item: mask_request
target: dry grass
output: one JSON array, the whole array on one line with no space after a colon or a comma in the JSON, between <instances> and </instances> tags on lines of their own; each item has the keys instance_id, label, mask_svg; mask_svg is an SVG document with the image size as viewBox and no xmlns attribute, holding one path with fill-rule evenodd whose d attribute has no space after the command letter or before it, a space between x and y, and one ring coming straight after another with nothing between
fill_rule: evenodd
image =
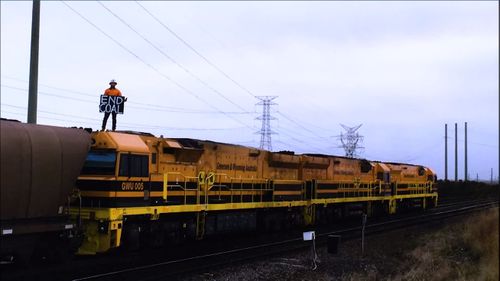
<instances>
[{"instance_id":1,"label":"dry grass","mask_svg":"<svg viewBox=\"0 0 500 281\"><path fill-rule=\"evenodd\" d=\"M422 237L423 244L415 249L407 256L407 260L402 268L402 272L389 279L394 280L487 280L499 280L499 271L498 267L499 263L499 245L498 241L499 237L498 221L499 217L498 208L469 218L462 223L445 228L441 231Z\"/></svg>"},{"instance_id":2,"label":"dry grass","mask_svg":"<svg viewBox=\"0 0 500 281\"><path fill-rule=\"evenodd\" d=\"M348 272L342 275L340 280L344 281L371 280L411 281L432 280L436 281L447 280L470 281L468 280L494 281L499 280L499 210L498 208L469 217L462 222L447 226L438 231L423 235L416 240L418 246L410 248L408 254L402 254L398 266L398 272L387 276L372 268L363 272ZM320 280L333 280L329 275L317 279Z\"/></svg>"},{"instance_id":3,"label":"dry grass","mask_svg":"<svg viewBox=\"0 0 500 281\"><path fill-rule=\"evenodd\" d=\"M497 208L496 210L483 214L482 214L473 220L471 219L468 223L464 225L463 242L468 248L476 262L477 266L476 272L472 272L478 278L475 280L499 280L499 213Z\"/></svg>"},{"instance_id":4,"label":"dry grass","mask_svg":"<svg viewBox=\"0 0 500 281\"><path fill-rule=\"evenodd\" d=\"M316 271L311 271L311 262L310 251L283 257L277 257L258 262L229 268L184 279L194 281L209 280L213 281L236 280L270 280L274 281L293 280L316 281L331 280L352 281L365 280L369 281L390 280L394 281L447 280L479 280L484 281L499 280L499 245L498 208L468 217L462 221L455 219L447 225L432 227L433 231L429 233L427 228L422 229L412 228L391 234L386 234L370 238L369 250L365 256L360 255L359 241L349 241L342 245L341 255L329 255L324 248L319 250L318 255L322 261Z\"/></svg>"}]
</instances>

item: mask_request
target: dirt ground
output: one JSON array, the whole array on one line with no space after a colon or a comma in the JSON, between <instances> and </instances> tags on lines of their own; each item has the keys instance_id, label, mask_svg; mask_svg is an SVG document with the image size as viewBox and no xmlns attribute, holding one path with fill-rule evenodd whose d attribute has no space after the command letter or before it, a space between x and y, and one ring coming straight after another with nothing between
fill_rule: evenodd
<instances>
[{"instance_id":1,"label":"dirt ground","mask_svg":"<svg viewBox=\"0 0 500 281\"><path fill-rule=\"evenodd\" d=\"M202 280L218 281L231 280L343 280L498 280L498 207L492 211L451 219L445 223L439 223L424 227L413 227L384 234L373 235L365 238L365 252L362 256L360 239L342 242L338 254L334 255L327 253L326 245L317 248L318 263L317 268L313 271L312 250L307 250L286 254L281 257L267 258L261 261L227 267L217 270L184 277L183 280L197 281Z\"/></svg>"}]
</instances>

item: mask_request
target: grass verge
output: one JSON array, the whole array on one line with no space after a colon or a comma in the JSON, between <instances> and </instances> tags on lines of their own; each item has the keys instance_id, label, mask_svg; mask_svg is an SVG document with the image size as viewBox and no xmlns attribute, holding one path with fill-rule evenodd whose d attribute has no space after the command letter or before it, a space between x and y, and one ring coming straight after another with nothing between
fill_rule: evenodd
<instances>
[{"instance_id":1,"label":"grass verge","mask_svg":"<svg viewBox=\"0 0 500 281\"><path fill-rule=\"evenodd\" d=\"M419 240L424 242L409 253L400 273L389 279L394 280L499 280L499 212L497 208L467 218L461 223L448 226L441 230L424 236Z\"/></svg>"}]
</instances>

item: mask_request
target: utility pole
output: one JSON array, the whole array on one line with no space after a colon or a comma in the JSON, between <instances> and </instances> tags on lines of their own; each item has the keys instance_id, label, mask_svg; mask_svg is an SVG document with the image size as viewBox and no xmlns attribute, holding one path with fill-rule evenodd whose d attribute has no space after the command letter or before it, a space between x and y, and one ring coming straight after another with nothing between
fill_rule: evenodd
<instances>
[{"instance_id":1,"label":"utility pole","mask_svg":"<svg viewBox=\"0 0 500 281\"><path fill-rule=\"evenodd\" d=\"M458 153L457 130L457 123L455 123L455 182L458 181Z\"/></svg>"},{"instance_id":2,"label":"utility pole","mask_svg":"<svg viewBox=\"0 0 500 281\"><path fill-rule=\"evenodd\" d=\"M28 123L37 124L37 96L38 74L38 64L39 42L39 35L40 13L40 0L33 0L32 20L31 45L30 67L29 88L28 113Z\"/></svg>"},{"instance_id":3,"label":"utility pole","mask_svg":"<svg viewBox=\"0 0 500 281\"><path fill-rule=\"evenodd\" d=\"M476 182L479 182L478 173L476 173Z\"/></svg>"},{"instance_id":4,"label":"utility pole","mask_svg":"<svg viewBox=\"0 0 500 281\"><path fill-rule=\"evenodd\" d=\"M493 184L493 168L491 168L490 177L490 183Z\"/></svg>"},{"instance_id":5,"label":"utility pole","mask_svg":"<svg viewBox=\"0 0 500 281\"><path fill-rule=\"evenodd\" d=\"M448 181L448 147L447 142L448 138L447 133L447 124L445 124L445 181Z\"/></svg>"},{"instance_id":6,"label":"utility pole","mask_svg":"<svg viewBox=\"0 0 500 281\"><path fill-rule=\"evenodd\" d=\"M465 122L465 136L464 151L465 155L464 156L465 167L464 168L464 181L468 181L468 171L467 148L467 122Z\"/></svg>"},{"instance_id":7,"label":"utility pole","mask_svg":"<svg viewBox=\"0 0 500 281\"><path fill-rule=\"evenodd\" d=\"M262 100L256 105L262 105L263 107L262 116L255 118L258 120L262 120L261 130L257 132L261 135L260 144L260 149L265 149L271 152L272 148L271 135L276 133L271 130L270 120L276 120L276 117L271 116L270 109L271 105L275 105L277 104L271 101L277 98L277 96L256 96L257 99Z\"/></svg>"}]
</instances>

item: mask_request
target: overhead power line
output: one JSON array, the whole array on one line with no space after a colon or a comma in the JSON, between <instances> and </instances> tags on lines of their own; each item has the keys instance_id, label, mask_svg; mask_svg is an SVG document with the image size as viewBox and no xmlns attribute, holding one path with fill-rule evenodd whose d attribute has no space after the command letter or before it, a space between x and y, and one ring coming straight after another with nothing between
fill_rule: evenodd
<instances>
[{"instance_id":1,"label":"overhead power line","mask_svg":"<svg viewBox=\"0 0 500 281\"><path fill-rule=\"evenodd\" d=\"M134 102L127 102L127 103L143 105L148 106L146 107L130 105L126 107L137 109L152 111L168 112L177 113L202 114L254 114L254 112L227 112L215 111L197 110L185 108L171 107L157 106L149 104L140 103ZM39 94L44 95L51 96L64 99L72 100L89 103L95 104L95 101L88 100L75 98L74 97L55 94L42 91L39 91ZM20 91L27 92L28 90L24 88L15 87L3 84L0 85L3 87L8 88ZM87 94L80 93L81 95L95 98L95 95Z\"/></svg>"},{"instance_id":2,"label":"overhead power line","mask_svg":"<svg viewBox=\"0 0 500 281\"><path fill-rule=\"evenodd\" d=\"M241 89L250 95L255 98L256 96L250 91L235 80L231 77L225 72L212 62L195 49L192 45L187 42L182 38L175 32L164 23L160 20L146 8L141 4L137 1L134 2L141 7L144 11L156 21L171 34L175 37L180 41L192 51L206 62L221 74L232 82Z\"/></svg>"},{"instance_id":3,"label":"overhead power line","mask_svg":"<svg viewBox=\"0 0 500 281\"><path fill-rule=\"evenodd\" d=\"M86 100L72 97L55 94L39 91L38 92L38 93L43 95L52 96L64 99L73 100L83 102L91 103L95 104L95 101ZM26 92L28 91L28 89L15 87L6 85L4 84L0 84L1 87L9 88L15 90Z\"/></svg>"},{"instance_id":4,"label":"overhead power line","mask_svg":"<svg viewBox=\"0 0 500 281\"><path fill-rule=\"evenodd\" d=\"M229 80L245 92L255 98L259 98L245 87L230 76L214 63L207 58L207 57L203 55L190 44L179 35L171 28L168 26L157 17L145 7L137 1L134 2L139 6L150 16L157 22L167 31L171 34L202 59ZM277 112L286 119L316 136L322 139L329 141L329 139L318 135L296 121L280 112Z\"/></svg>"},{"instance_id":5,"label":"overhead power line","mask_svg":"<svg viewBox=\"0 0 500 281\"><path fill-rule=\"evenodd\" d=\"M240 109L246 111L245 109L228 98L222 93L211 86L177 61L167 54L148 39L142 34L134 28L119 16L103 4L102 2L98 1L99 4L116 18L151 46L169 60L187 73L191 76L196 80L215 93L221 97L225 100L234 105Z\"/></svg>"},{"instance_id":6,"label":"overhead power line","mask_svg":"<svg viewBox=\"0 0 500 281\"><path fill-rule=\"evenodd\" d=\"M284 127L280 126L280 133L289 137L293 141L302 145L305 145L304 139L307 138L310 140L307 143L308 146L318 151L322 151L327 154L332 153L316 146L312 145L310 142L312 139L310 135L300 135L302 139L297 138L297 132L287 133ZM134 106L129 106L129 107L142 110L148 110L177 113L187 113L202 114L206 113L209 114L220 113L214 111L210 112L200 111L195 111L190 109L184 108L174 108L170 111L170 107L160 108L162 109L149 108ZM42 95L53 96L53 97L84 102L94 104L94 101L80 99L76 99L68 96L55 94L42 91L39 91L39 94ZM52 86L48 85L40 84L46 87L55 89L63 91L66 91L84 96L94 97L94 95L90 94ZM27 93L27 89L25 88L14 87L7 85L1 84L2 87L4 87L20 91ZM28 81L11 77L7 77L7 78L16 80L24 82ZM232 112L225 112L231 114L246 114L248 113ZM130 101L126 103L141 104L141 103L132 102ZM145 127L149 127L149 125L141 125ZM177 109L184 110L179 112ZM287 129L288 131L292 131L291 129ZM190 128L186 129L190 131ZM175 130L181 130L180 128ZM5 75L1 75L5 77Z\"/></svg>"},{"instance_id":7,"label":"overhead power line","mask_svg":"<svg viewBox=\"0 0 500 281\"><path fill-rule=\"evenodd\" d=\"M101 33L120 47L150 68L163 77L184 91L215 110L227 116L237 122L251 129L253 128L240 120L233 117L233 116L226 114L218 108L206 101L195 93L186 88L169 77L160 71L155 67L130 50L118 41L104 31L95 24L88 19L65 2L63 0L62 3L66 6L72 11L84 20L91 25Z\"/></svg>"},{"instance_id":8,"label":"overhead power line","mask_svg":"<svg viewBox=\"0 0 500 281\"><path fill-rule=\"evenodd\" d=\"M283 113L282 112L278 112L279 115L296 125L306 131L314 135L319 138L323 139L327 141L330 141L330 139L326 137L321 136L317 134L313 131L294 120Z\"/></svg>"},{"instance_id":9,"label":"overhead power line","mask_svg":"<svg viewBox=\"0 0 500 281\"><path fill-rule=\"evenodd\" d=\"M146 106L151 107L160 108L170 110L173 112L177 111L202 112L202 111L195 110L190 108L186 108L167 106L155 104L137 102L135 101L128 101L127 104L134 104ZM39 85L44 87L53 89L70 93L83 96L88 96L94 98L96 97L96 95L73 90L74 89L68 89L39 83ZM23 82L27 83L29 81L10 76L4 75L1 76L9 79ZM251 114L255 113L253 112L242 111L244 112L225 112L232 114ZM212 112L204 111L210 113L221 113L217 112L211 111Z\"/></svg>"},{"instance_id":10,"label":"overhead power line","mask_svg":"<svg viewBox=\"0 0 500 281\"><path fill-rule=\"evenodd\" d=\"M169 77L164 74L152 65L143 60L142 58L128 49L122 44L116 40L115 40L96 25L82 15L66 3L63 2L65 5L99 31L126 51L138 59L147 66L149 67L166 79L196 98L221 113L226 115L228 115L216 107L205 101L198 95L174 81ZM200 57L211 66L241 89L253 97L257 98L258 97L249 90L243 86L230 76L214 63L209 60L198 51L185 40L181 38L181 37L165 24L161 21L142 5L140 3L136 2L141 8L164 28ZM251 129L251 127L237 119L236 119L231 116L227 116L239 123ZM288 135L295 141L300 143L304 143L304 140L299 140L292 136L296 134L294 132L292 135ZM290 121L298 126L298 122ZM289 121L294 119L284 117ZM300 125L301 128L305 128L304 126ZM315 135L319 137L321 136Z\"/></svg>"},{"instance_id":11,"label":"overhead power line","mask_svg":"<svg viewBox=\"0 0 500 281\"><path fill-rule=\"evenodd\" d=\"M246 128L244 127L218 128L194 128L182 127L156 126L148 124L132 123L126 122L121 123L121 124L133 126L136 128L146 128L165 129L169 130L190 131L211 131L230 130L234 130ZM39 112L54 115L79 119L102 122L102 120L97 118L88 117L68 114L58 113L53 112L44 110L38 110ZM2 103L2 106L12 107L11 108L23 110L28 109L25 107ZM3 110L1 111L16 114L23 114L21 113L9 112ZM56 119L62 121L71 121L66 119Z\"/></svg>"}]
</instances>

